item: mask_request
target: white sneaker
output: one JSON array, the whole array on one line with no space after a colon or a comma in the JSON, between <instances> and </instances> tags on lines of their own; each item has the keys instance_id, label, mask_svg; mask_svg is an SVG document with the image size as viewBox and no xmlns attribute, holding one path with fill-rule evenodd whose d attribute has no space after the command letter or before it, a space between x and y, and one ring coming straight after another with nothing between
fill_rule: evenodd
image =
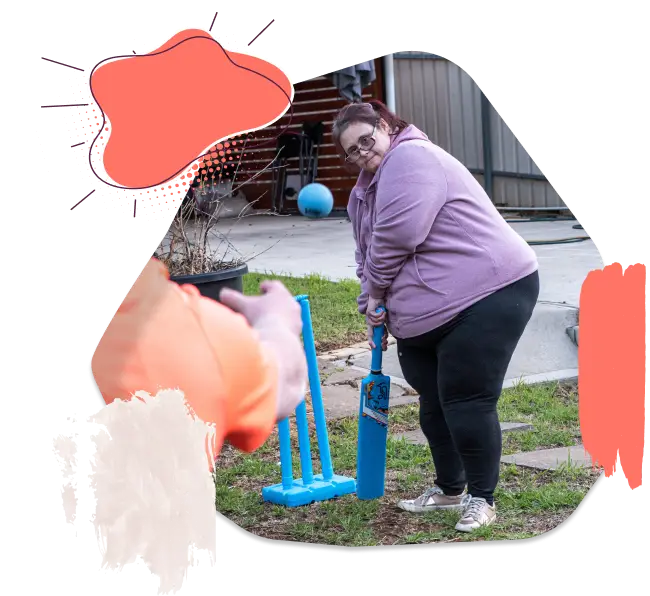
<instances>
[{"instance_id":1,"label":"white sneaker","mask_svg":"<svg viewBox=\"0 0 650 596\"><path fill-rule=\"evenodd\" d=\"M396 504L402 510L415 513L420 513L437 510L453 510L464 509L469 501L470 497L465 491L460 495L456 496L446 496L439 487L435 486L425 491L424 494L412 500L401 500Z\"/></svg>"},{"instance_id":2,"label":"white sneaker","mask_svg":"<svg viewBox=\"0 0 650 596\"><path fill-rule=\"evenodd\" d=\"M470 532L481 527L492 524L496 518L496 509L495 505L489 505L485 499L481 498L474 498L469 495L469 499L466 505L462 515L455 527L456 530L464 532Z\"/></svg>"}]
</instances>

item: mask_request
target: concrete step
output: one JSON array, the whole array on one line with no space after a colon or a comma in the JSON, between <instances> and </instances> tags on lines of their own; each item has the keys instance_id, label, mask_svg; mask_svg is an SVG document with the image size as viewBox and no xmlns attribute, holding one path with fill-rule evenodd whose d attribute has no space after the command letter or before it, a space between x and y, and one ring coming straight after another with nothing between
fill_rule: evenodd
<instances>
[{"instance_id":1,"label":"concrete step","mask_svg":"<svg viewBox=\"0 0 650 596\"><path fill-rule=\"evenodd\" d=\"M577 348L567 333L567 329L576 325L578 310L568 306L539 302L535 308L530 321L515 351L506 375L506 379L512 380L527 376L542 375L558 371L575 370L578 366ZM390 346L383 356L383 372L391 376L403 377L398 357L397 346ZM351 364L364 369L370 368L371 351L365 351L351 358Z\"/></svg>"}]
</instances>

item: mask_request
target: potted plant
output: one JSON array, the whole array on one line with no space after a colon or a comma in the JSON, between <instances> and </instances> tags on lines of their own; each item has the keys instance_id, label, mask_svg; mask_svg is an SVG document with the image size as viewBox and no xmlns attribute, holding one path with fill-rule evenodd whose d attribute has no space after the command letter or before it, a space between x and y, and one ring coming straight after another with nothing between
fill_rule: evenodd
<instances>
[{"instance_id":1,"label":"potted plant","mask_svg":"<svg viewBox=\"0 0 650 596\"><path fill-rule=\"evenodd\" d=\"M243 292L243 276L249 272L247 262L258 255L243 256L232 244L225 233L216 225L223 219L239 219L262 212L253 212L253 204L246 201L243 189L271 166L273 162L243 182L237 183L237 177L244 153L246 141L238 141L243 147L236 151L239 155L236 161L224 162L218 158L218 150L222 145L218 145L212 155L205 158L165 237L153 255L168 267L171 280L177 283L194 285L203 296L218 300L220 291L227 287ZM228 148L231 143L223 143Z\"/></svg>"}]
</instances>

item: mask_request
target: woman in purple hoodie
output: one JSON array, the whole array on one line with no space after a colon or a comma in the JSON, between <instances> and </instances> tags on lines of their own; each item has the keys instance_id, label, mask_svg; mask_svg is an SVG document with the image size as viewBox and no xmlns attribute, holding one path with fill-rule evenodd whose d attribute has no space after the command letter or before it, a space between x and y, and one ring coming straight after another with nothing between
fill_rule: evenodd
<instances>
[{"instance_id":1,"label":"woman in purple hoodie","mask_svg":"<svg viewBox=\"0 0 650 596\"><path fill-rule=\"evenodd\" d=\"M496 406L511 357L531 316L539 294L537 257L527 243L505 222L473 175L457 160L430 141L424 133L391 113L380 101L361 104L350 104L340 111L333 125L333 139L345 161L361 170L347 205L356 244L357 275L361 282L359 312L366 315L369 340L372 346L372 328L385 320L390 333L396 338L400 365L405 379L420 395L420 424L429 444L436 471L435 485L418 498L400 501L397 506L412 513L451 508L463 511L455 529L467 532L495 521L494 489L498 483L502 441ZM374 313L381 304L388 314L379 317Z\"/></svg>"}]
</instances>

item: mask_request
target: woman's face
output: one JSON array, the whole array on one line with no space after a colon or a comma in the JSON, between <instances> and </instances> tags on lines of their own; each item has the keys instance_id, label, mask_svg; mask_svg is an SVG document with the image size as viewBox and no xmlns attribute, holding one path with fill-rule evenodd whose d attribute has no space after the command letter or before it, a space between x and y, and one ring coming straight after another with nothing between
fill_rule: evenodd
<instances>
[{"instance_id":1,"label":"woman's face","mask_svg":"<svg viewBox=\"0 0 650 596\"><path fill-rule=\"evenodd\" d=\"M387 124L382 120L375 126L361 122L350 123L340 136L340 143L347 156L346 161L372 173L376 172L385 154L388 150L391 142Z\"/></svg>"}]
</instances>

